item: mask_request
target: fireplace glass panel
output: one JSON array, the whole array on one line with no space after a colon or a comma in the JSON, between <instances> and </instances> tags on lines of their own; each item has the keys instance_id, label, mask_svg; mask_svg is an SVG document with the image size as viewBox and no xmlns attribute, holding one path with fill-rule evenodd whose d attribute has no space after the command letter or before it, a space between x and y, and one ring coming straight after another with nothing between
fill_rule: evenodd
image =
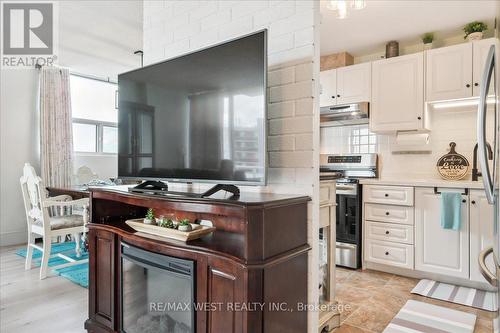
<instances>
[{"instance_id":1,"label":"fireplace glass panel","mask_svg":"<svg viewBox=\"0 0 500 333\"><path fill-rule=\"evenodd\" d=\"M194 262L162 255L142 250L128 245L123 245L122 253L122 331L128 333L188 333L195 332L194 325L194 311L193 307L194 297Z\"/></svg>"}]
</instances>

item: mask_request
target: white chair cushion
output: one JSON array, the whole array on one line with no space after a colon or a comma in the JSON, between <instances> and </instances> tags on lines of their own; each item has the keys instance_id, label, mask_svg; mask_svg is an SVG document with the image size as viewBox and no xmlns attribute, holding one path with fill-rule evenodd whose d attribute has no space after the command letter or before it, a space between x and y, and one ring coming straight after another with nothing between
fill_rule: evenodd
<instances>
[{"instance_id":1,"label":"white chair cushion","mask_svg":"<svg viewBox=\"0 0 500 333\"><path fill-rule=\"evenodd\" d=\"M66 215L62 216L55 216L50 218L50 222L51 230L56 230L76 227L85 225L84 224L82 215ZM42 222L38 220L34 223L37 225L42 226Z\"/></svg>"}]
</instances>

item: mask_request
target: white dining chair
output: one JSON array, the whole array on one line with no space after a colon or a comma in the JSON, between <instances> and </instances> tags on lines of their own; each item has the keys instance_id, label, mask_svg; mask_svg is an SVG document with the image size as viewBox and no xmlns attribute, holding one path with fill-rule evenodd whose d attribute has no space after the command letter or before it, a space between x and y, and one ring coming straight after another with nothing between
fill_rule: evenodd
<instances>
[{"instance_id":1,"label":"white dining chair","mask_svg":"<svg viewBox=\"0 0 500 333\"><path fill-rule=\"evenodd\" d=\"M75 248L77 258L81 258L81 234L86 232L86 226L88 219L88 211L89 199L85 198L76 200L72 200L71 196L67 195L62 195L54 197L48 197L46 189L41 178L37 176L33 167L27 162L23 169L23 175L20 180L26 213L28 230L28 237L27 252L25 266L26 271L31 269L32 256L34 248L42 252L42 258L40 268L40 279L46 278L48 266L49 258L57 256L68 262L50 268L54 269L58 269L88 262L88 259L74 259L62 253L51 255L52 239L54 237L70 235L74 235L76 245ZM35 244L35 235L40 235L43 240L43 245L39 246ZM65 214L59 215L50 213L51 209L67 212ZM82 209L71 209L78 207Z\"/></svg>"}]
</instances>

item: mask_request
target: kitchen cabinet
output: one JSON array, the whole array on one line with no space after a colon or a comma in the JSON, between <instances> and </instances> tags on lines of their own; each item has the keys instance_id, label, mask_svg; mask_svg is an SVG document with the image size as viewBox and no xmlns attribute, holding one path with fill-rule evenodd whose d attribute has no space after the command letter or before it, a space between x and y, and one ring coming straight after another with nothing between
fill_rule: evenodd
<instances>
[{"instance_id":1,"label":"kitchen cabinet","mask_svg":"<svg viewBox=\"0 0 500 333\"><path fill-rule=\"evenodd\" d=\"M480 92L480 87L483 75L485 63L491 45L498 44L498 39L494 38L485 39L473 42L473 90L473 96L479 96ZM489 94L493 94L494 85L490 85L490 89Z\"/></svg>"},{"instance_id":2,"label":"kitchen cabinet","mask_svg":"<svg viewBox=\"0 0 500 333\"><path fill-rule=\"evenodd\" d=\"M370 119L370 130L373 132L391 132L407 130L420 130L425 129L424 114L424 57L423 52L386 59L376 61L372 63L372 89Z\"/></svg>"},{"instance_id":3,"label":"kitchen cabinet","mask_svg":"<svg viewBox=\"0 0 500 333\"><path fill-rule=\"evenodd\" d=\"M335 69L320 72L320 87L321 85L320 94L320 107L325 107L337 104L336 103L336 90L337 92L336 84L336 80L337 70Z\"/></svg>"},{"instance_id":4,"label":"kitchen cabinet","mask_svg":"<svg viewBox=\"0 0 500 333\"><path fill-rule=\"evenodd\" d=\"M473 55L472 51L473 47L472 43L465 43L426 51L426 101L434 101L454 99L467 97L471 97L473 89L472 84L472 75L473 65L472 61Z\"/></svg>"},{"instance_id":5,"label":"kitchen cabinet","mask_svg":"<svg viewBox=\"0 0 500 333\"><path fill-rule=\"evenodd\" d=\"M441 195L434 193L434 188L415 188L415 269L420 271L440 274L467 279L469 278L469 211L467 201L467 196L462 196L461 226L459 230L444 229L441 226L440 220L441 216ZM457 191L457 189L448 189L444 188L440 191Z\"/></svg>"},{"instance_id":6,"label":"kitchen cabinet","mask_svg":"<svg viewBox=\"0 0 500 333\"><path fill-rule=\"evenodd\" d=\"M470 193L470 279L474 281L487 283L480 273L478 262L479 253L483 250L493 245L493 235L494 209L492 205L488 204L485 194L483 190L472 190ZM486 259L486 263L488 268L491 272L495 272L495 266L493 262L493 256L488 256Z\"/></svg>"},{"instance_id":7,"label":"kitchen cabinet","mask_svg":"<svg viewBox=\"0 0 500 333\"><path fill-rule=\"evenodd\" d=\"M338 68L336 74L337 104L347 104L370 101L371 93L371 63L370 62Z\"/></svg>"},{"instance_id":8,"label":"kitchen cabinet","mask_svg":"<svg viewBox=\"0 0 500 333\"><path fill-rule=\"evenodd\" d=\"M465 98L479 96L481 80L483 74L485 61L490 47L499 41L495 38L488 39L455 45L426 51L426 102Z\"/></svg>"}]
</instances>

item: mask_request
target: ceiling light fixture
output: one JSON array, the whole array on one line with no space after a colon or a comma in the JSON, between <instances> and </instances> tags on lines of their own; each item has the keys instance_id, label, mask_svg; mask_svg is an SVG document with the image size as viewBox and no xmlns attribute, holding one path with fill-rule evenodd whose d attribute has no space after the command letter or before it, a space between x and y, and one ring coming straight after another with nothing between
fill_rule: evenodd
<instances>
[{"instance_id":1,"label":"ceiling light fixture","mask_svg":"<svg viewBox=\"0 0 500 333\"><path fill-rule=\"evenodd\" d=\"M330 10L335 11L336 13L337 18L341 19L345 19L347 17L348 11L348 7L349 7L355 10L360 10L365 8L366 6L366 0L328 0L326 4L326 8Z\"/></svg>"}]
</instances>

